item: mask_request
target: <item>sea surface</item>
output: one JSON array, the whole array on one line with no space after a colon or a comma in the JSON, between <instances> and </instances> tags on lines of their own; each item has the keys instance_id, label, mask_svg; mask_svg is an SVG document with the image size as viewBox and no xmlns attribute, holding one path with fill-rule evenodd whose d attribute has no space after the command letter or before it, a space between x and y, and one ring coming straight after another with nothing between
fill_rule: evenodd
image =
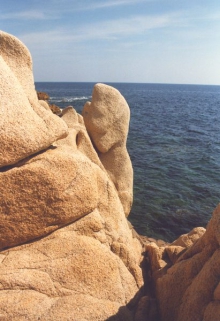
<instances>
[{"instance_id":1,"label":"sea surface","mask_svg":"<svg viewBox=\"0 0 220 321\"><path fill-rule=\"evenodd\" d=\"M189 232L194 227L201 226L205 227L210 219L213 211L220 199L220 86L192 85L146 84L116 83L108 84L118 89L126 99L130 107L131 113L130 127L127 145L134 169L134 202L129 219L139 233L145 235L166 240L171 242L181 234ZM71 105L80 113L86 101L91 100L94 83L54 83L36 83L36 90L47 92L50 96L50 103L54 103L62 108Z\"/></svg>"}]
</instances>

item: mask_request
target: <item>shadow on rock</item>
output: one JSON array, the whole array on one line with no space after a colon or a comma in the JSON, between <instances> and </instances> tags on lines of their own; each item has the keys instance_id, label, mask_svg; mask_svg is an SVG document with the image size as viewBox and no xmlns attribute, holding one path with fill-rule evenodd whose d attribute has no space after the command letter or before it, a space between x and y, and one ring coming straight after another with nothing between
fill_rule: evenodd
<instances>
[{"instance_id":1,"label":"shadow on rock","mask_svg":"<svg viewBox=\"0 0 220 321\"><path fill-rule=\"evenodd\" d=\"M160 321L160 317L158 312L157 301L155 297L155 291L152 282L151 272L149 264L148 257L144 253L144 258L141 264L142 272L143 273L144 285L129 302L126 306L120 307L117 313L106 320L107 321Z\"/></svg>"}]
</instances>

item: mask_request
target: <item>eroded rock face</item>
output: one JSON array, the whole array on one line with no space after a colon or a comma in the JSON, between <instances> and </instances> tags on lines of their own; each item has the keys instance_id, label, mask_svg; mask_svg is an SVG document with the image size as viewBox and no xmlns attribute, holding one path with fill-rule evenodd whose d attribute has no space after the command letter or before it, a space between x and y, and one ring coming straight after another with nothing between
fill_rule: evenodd
<instances>
[{"instance_id":1,"label":"eroded rock face","mask_svg":"<svg viewBox=\"0 0 220 321\"><path fill-rule=\"evenodd\" d=\"M127 217L130 211L133 199L133 171L130 158L127 152L126 145L130 115L129 108L123 96L115 89L109 86L102 84L96 84L94 87L91 103L87 102L83 109L83 116L86 128L99 155L100 160L107 171L117 190L124 209L125 214Z\"/></svg>"},{"instance_id":2,"label":"eroded rock face","mask_svg":"<svg viewBox=\"0 0 220 321\"><path fill-rule=\"evenodd\" d=\"M16 38L6 33L0 31L0 167L6 166L17 163L18 161L47 148L55 141L66 136L68 131L66 124L60 118L55 116L44 108L38 101L34 85L32 70L32 62L30 54L27 48Z\"/></svg>"},{"instance_id":3,"label":"eroded rock face","mask_svg":"<svg viewBox=\"0 0 220 321\"><path fill-rule=\"evenodd\" d=\"M0 243L0 315L5 321L18 320L43 321L76 320L99 321L108 319L129 321L133 319L133 313L126 306L136 295L143 284L142 272L140 266L142 258L142 245L132 232L126 219L123 208L116 189L92 144L85 127L83 118L71 107L64 109L60 118L51 114L46 103L38 100L34 87L31 58L27 48L13 36L0 32L0 88L1 100L0 104L1 122L0 149Z\"/></svg>"},{"instance_id":4,"label":"eroded rock face","mask_svg":"<svg viewBox=\"0 0 220 321\"><path fill-rule=\"evenodd\" d=\"M182 236L170 246L160 248L148 246L148 252L151 263L153 277L155 282L156 292L161 318L161 321L168 321L172 320L179 321L199 321L220 320L220 303L219 288L220 266L220 204L214 212L211 220L208 225L206 230L202 228L196 228L189 233Z\"/></svg>"},{"instance_id":5,"label":"eroded rock face","mask_svg":"<svg viewBox=\"0 0 220 321\"><path fill-rule=\"evenodd\" d=\"M75 320L105 320L115 314L115 320L132 320L132 314L125 306L122 312L118 314L119 309L126 305L135 295L143 284L140 266L142 248L138 239L134 238L126 220L122 206L114 186L105 171L90 141L83 124L83 120L71 107L63 112L63 118L68 120L69 132L68 137L57 142L48 150L20 163L19 167L12 168L0 174L0 181L2 185L1 214L3 220L1 224L1 245L10 246L33 240L31 244L21 245L1 252L0 257L1 262L0 267L0 313L4 316L4 320ZM32 239L48 234L53 233L39 240ZM19 299L19 306L13 303ZM83 153L84 149L88 152Z\"/></svg>"},{"instance_id":6,"label":"eroded rock face","mask_svg":"<svg viewBox=\"0 0 220 321\"><path fill-rule=\"evenodd\" d=\"M121 260L99 241L91 237L77 234L73 229L74 225L67 227L60 230L41 240L28 245L24 245L2 253L0 257L3 261L0 266L0 310L2 318L7 321L12 320L49 321L62 320L105 320L112 315L117 314L119 308L129 301L137 290L137 285L133 277ZM14 303L19 300L19 304Z\"/></svg>"},{"instance_id":7,"label":"eroded rock face","mask_svg":"<svg viewBox=\"0 0 220 321\"><path fill-rule=\"evenodd\" d=\"M54 149L52 148L43 153L36 156L27 161L22 165L7 171L0 173L0 194L1 204L0 213L1 217L0 228L0 249L23 243L45 235L61 226L72 222L89 213L97 207L98 199L97 174L93 164L78 154L71 154L68 148L58 147Z\"/></svg>"},{"instance_id":8,"label":"eroded rock face","mask_svg":"<svg viewBox=\"0 0 220 321\"><path fill-rule=\"evenodd\" d=\"M142 245L124 217L129 213L132 197L132 168L126 149L126 142L129 118L129 109L124 99L118 91L108 86L99 84L95 86L92 101L85 105L83 113L84 119L71 107L64 109L60 118L53 115L45 102L38 101L34 87L31 57L26 47L17 38L0 31L0 202L0 319L7 321L61 321L107 321L159 321L216 321L220 319L220 204L216 209L206 231L202 228L195 228L189 233L181 236L171 244L148 238L145 243L148 256L144 262L147 266L145 272L145 293L141 291L143 280L140 264L142 259ZM136 306L136 311L132 309L136 297L140 297L140 293L144 294Z\"/></svg>"}]
</instances>

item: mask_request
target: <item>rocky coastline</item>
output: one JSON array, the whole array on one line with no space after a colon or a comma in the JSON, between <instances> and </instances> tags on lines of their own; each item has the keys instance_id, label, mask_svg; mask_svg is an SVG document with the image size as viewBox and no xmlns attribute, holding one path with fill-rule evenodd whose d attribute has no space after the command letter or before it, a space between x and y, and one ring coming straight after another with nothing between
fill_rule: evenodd
<instances>
[{"instance_id":1,"label":"rocky coastline","mask_svg":"<svg viewBox=\"0 0 220 321\"><path fill-rule=\"evenodd\" d=\"M0 110L1 114L0 159L0 319L6 321L71 321L220 321L220 204L215 210L207 228L196 227L170 244L138 234L128 220L133 198L133 169L126 147L130 115L129 106L118 90L103 84L95 84L91 101L86 103L81 116L70 106L62 110L48 104L49 97L44 93L37 93L35 89L30 52L20 40L0 30Z\"/></svg>"}]
</instances>

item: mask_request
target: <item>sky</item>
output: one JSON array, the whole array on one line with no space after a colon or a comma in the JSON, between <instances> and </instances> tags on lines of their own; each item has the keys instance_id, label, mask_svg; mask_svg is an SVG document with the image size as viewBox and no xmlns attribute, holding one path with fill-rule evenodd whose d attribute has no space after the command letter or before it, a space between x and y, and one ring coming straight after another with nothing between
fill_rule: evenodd
<instances>
[{"instance_id":1,"label":"sky","mask_svg":"<svg viewBox=\"0 0 220 321\"><path fill-rule=\"evenodd\" d=\"M201 84L220 85L220 0L91 0L0 0L0 29L17 37L27 46L31 53L33 61L34 81L119 82L189 84Z\"/></svg>"}]
</instances>

